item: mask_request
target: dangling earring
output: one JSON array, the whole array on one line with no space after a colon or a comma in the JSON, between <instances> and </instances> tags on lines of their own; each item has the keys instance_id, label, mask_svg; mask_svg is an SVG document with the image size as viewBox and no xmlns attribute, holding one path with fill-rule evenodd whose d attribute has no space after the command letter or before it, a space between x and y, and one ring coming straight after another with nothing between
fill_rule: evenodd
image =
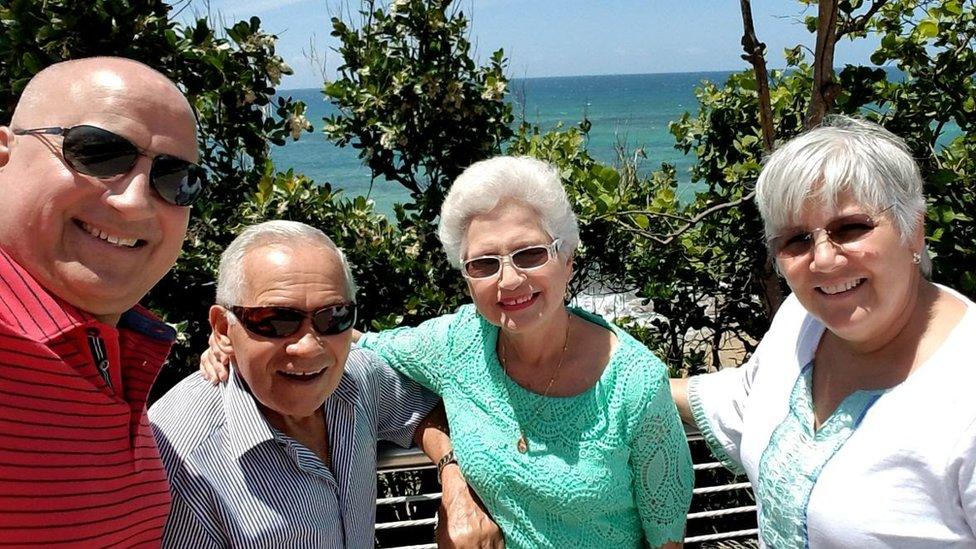
<instances>
[{"instance_id":1,"label":"dangling earring","mask_svg":"<svg viewBox=\"0 0 976 549\"><path fill-rule=\"evenodd\" d=\"M912 263L916 265L920 264L922 259L921 254L917 252L913 252L912 257Z\"/></svg>"}]
</instances>

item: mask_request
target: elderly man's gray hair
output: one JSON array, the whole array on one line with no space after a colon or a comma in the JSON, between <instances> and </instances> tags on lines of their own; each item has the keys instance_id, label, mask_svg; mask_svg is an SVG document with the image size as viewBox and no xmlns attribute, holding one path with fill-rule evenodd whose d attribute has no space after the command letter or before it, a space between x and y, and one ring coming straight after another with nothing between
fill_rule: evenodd
<instances>
[{"instance_id":1,"label":"elderly man's gray hair","mask_svg":"<svg viewBox=\"0 0 976 549\"><path fill-rule=\"evenodd\" d=\"M557 170L551 164L529 157L499 156L472 164L455 180L442 206L438 234L448 259L455 268L461 268L463 255L466 250L465 234L472 218L477 215L489 212L500 203L507 200L516 200L524 203L538 212L541 226L552 238L563 240L561 250L570 253L579 245L579 231L577 219L571 207Z\"/></svg>"},{"instance_id":2,"label":"elderly man's gray hair","mask_svg":"<svg viewBox=\"0 0 976 549\"><path fill-rule=\"evenodd\" d=\"M822 126L811 130L787 142L768 157L757 182L756 201L764 222L767 237L772 237L798 220L810 199L820 200L827 209L834 208L837 198L847 191L857 203L876 212L886 209L903 241L907 242L916 231L925 211L925 199L922 192L923 183L919 168L905 142L879 125L860 119L837 115L826 118ZM931 261L926 250L919 250L922 256L921 270L927 275L931 269Z\"/></svg>"},{"instance_id":3,"label":"elderly man's gray hair","mask_svg":"<svg viewBox=\"0 0 976 549\"><path fill-rule=\"evenodd\" d=\"M250 226L240 233L223 252L220 260L216 296L216 303L226 307L241 305L246 283L244 276L244 260L251 250L266 246L278 246L290 248L309 245L322 247L336 253L341 265L347 291L346 299L354 300L357 289L349 264L342 250L326 235L320 230L303 223L285 220L273 220Z\"/></svg>"}]
</instances>

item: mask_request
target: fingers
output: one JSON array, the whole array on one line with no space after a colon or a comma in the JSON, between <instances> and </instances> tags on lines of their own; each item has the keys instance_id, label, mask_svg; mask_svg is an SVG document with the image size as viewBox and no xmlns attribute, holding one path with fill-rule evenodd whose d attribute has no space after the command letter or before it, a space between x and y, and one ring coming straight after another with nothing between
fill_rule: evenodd
<instances>
[{"instance_id":1,"label":"fingers","mask_svg":"<svg viewBox=\"0 0 976 549\"><path fill-rule=\"evenodd\" d=\"M437 516L437 523L435 527L435 540L439 549L505 549L504 537L497 525L487 516L473 516L468 514L449 516L446 508L442 505Z\"/></svg>"},{"instance_id":2,"label":"fingers","mask_svg":"<svg viewBox=\"0 0 976 549\"><path fill-rule=\"evenodd\" d=\"M227 380L228 372L227 368L223 365L212 348L205 351L200 358L200 374L214 385L216 385Z\"/></svg>"}]
</instances>

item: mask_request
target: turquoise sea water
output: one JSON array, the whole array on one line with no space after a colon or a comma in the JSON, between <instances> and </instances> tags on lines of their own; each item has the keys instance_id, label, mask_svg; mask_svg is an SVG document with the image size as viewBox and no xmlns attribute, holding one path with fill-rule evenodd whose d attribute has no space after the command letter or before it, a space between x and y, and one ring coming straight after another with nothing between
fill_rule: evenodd
<instances>
[{"instance_id":1,"label":"turquoise sea water","mask_svg":"<svg viewBox=\"0 0 976 549\"><path fill-rule=\"evenodd\" d=\"M703 79L722 84L730 73L726 72L684 73L514 79L510 84L510 97L517 120L524 114L526 120L548 130L560 124L575 125L586 115L592 123L588 150L598 159L613 165L616 161L615 145L622 142L629 151L642 146L648 156L643 166L648 171L658 168L662 162L676 163L680 180L689 181L688 170L695 159L673 148L674 141L668 130L668 123L679 118L685 112L697 113L694 89ZM378 179L371 187L369 171L361 165L352 147L341 149L331 144L322 133L323 118L336 110L324 99L319 89L284 90L281 95L289 95L308 104L308 116L316 131L273 151L273 157L279 169L293 168L319 182L328 182L348 195L367 195L375 201L379 211L390 212L393 203L405 201L408 194L397 184Z\"/></svg>"}]
</instances>

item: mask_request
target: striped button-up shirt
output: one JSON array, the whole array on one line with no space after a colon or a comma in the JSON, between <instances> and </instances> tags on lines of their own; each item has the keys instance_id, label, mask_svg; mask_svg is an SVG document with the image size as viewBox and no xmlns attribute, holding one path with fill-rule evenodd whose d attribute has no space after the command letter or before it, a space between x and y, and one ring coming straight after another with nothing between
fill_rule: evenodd
<instances>
[{"instance_id":1,"label":"striped button-up shirt","mask_svg":"<svg viewBox=\"0 0 976 549\"><path fill-rule=\"evenodd\" d=\"M117 326L109 326L51 294L0 248L0 546L42 545L48 547L159 547L170 501L165 472L154 443L145 408L147 393L174 339L175 331L138 306L123 315Z\"/></svg>"},{"instance_id":2,"label":"striped button-up shirt","mask_svg":"<svg viewBox=\"0 0 976 549\"><path fill-rule=\"evenodd\" d=\"M323 404L331 455L331 470L308 448L268 424L234 367L226 384L215 387L195 373L177 385L150 409L150 418L171 483L173 505L164 535L164 547L259 547L374 548L376 481L376 441L381 438L408 447L417 424L433 407L438 397L390 369L374 354L354 346L348 357L340 384Z\"/></svg>"}]
</instances>

